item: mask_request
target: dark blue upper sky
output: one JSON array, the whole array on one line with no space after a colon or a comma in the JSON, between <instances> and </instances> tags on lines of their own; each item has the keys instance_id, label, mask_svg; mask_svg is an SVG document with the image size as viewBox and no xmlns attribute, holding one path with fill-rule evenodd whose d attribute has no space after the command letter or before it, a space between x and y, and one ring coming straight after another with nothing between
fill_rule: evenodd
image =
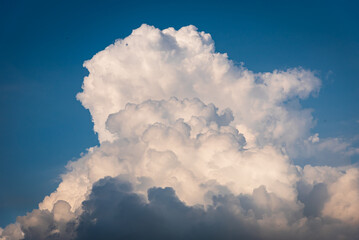
<instances>
[{"instance_id":1,"label":"dark blue upper sky","mask_svg":"<svg viewBox=\"0 0 359 240\"><path fill-rule=\"evenodd\" d=\"M218 52L228 52L229 57L237 63L243 62L252 71L269 71L299 66L316 71L324 83L318 98L306 100L302 105L315 109L314 115L318 122L315 132L319 132L320 137L337 137L354 138L359 132L359 5L353 1L165 1L74 1L0 1L0 8L0 131L1 135L0 152L0 227L16 220L16 216L22 215L36 207L43 197L54 190L67 162L77 158L88 148L98 143L92 128L90 115L74 97L80 91L83 78L87 73L82 66L83 62L119 38L127 37L133 29L145 23L161 28L178 27L191 24L212 35Z\"/></svg>"}]
</instances>

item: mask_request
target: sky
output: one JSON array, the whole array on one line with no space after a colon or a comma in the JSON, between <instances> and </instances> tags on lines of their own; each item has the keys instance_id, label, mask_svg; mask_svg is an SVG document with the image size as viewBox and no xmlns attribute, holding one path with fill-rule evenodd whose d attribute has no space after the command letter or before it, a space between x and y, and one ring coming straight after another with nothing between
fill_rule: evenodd
<instances>
[{"instance_id":1,"label":"sky","mask_svg":"<svg viewBox=\"0 0 359 240\"><path fill-rule=\"evenodd\" d=\"M324 146L319 150L309 150L303 146L308 155L297 153L303 151L286 134L276 138L267 136L265 130L259 129L257 139L262 147L268 145L268 139L274 144L286 145L289 158L302 168L307 164L337 166L356 164L359 155L349 153L359 147L359 80L359 17L357 13L359 5L352 1L233 1L32 1L2 1L0 7L1 42L0 47L0 104L2 111L0 118L0 131L2 135L0 149L0 227L4 228L21 216L36 209L45 196L50 195L64 179L60 176L69 172L64 166L69 162L88 157L87 149L110 139L105 126L109 114L119 112L128 101L138 104L137 108L146 107L142 102L148 100L167 100L174 95L183 106L182 97L198 97L204 105L196 102L201 108L210 109L209 102L221 109L230 108L234 116L233 126L241 122L235 118L241 116L246 128L255 128L250 124L258 119L244 116L245 99L235 97L231 103L220 97L227 95L220 91L211 95L193 89L163 94L139 92L132 90L134 86L146 84L130 76L119 85L101 85L96 79L112 78L101 74L106 65L95 59L85 68L83 64L118 39L124 39L144 23L162 30L171 27L177 30L184 26L193 25L199 30L210 34L215 46L215 52L226 53L235 66L241 66L255 73L279 72L298 67L305 69L290 73L287 77L306 75L295 88L308 87L303 90L291 90L286 97L280 98L281 104L274 104L284 114L299 116L292 124L303 127L303 136L298 133L298 139L313 137L317 132L320 139L327 139L326 145L337 143L339 150L328 155ZM92 75L97 87L106 91L110 89L127 89L134 96L112 98L108 101L119 100L119 106L112 106L94 93L89 88L82 98L77 94L82 91L85 76ZM183 189L170 185L175 190L179 199L192 211L192 203L204 203L187 196ZM129 62L126 69L117 73L117 67L110 68L113 75L126 76L134 73ZM95 189L117 186L122 183L110 179ZM134 192L120 190L121 196L141 194L134 185ZM92 191L88 202L96 205L96 192ZM159 192L159 199L171 189L153 189ZM114 120L113 133L124 127ZM273 96L268 93L268 99L275 99L276 89L268 87L268 92L273 91ZM268 107L269 116L275 119L284 115L271 115L274 108ZM83 220L80 225L82 230L89 227L87 221ZM241 74L246 71L229 69L231 74ZM312 109L311 119L301 109ZM95 109L108 109L108 113L95 113ZM146 211L156 212L150 202ZM170 76L174 71L171 64L167 69ZM85 231L79 231L79 236L86 239ZM162 105L169 111L172 102ZM95 133L92 118L99 127ZM235 195L251 193L230 191ZM267 78L261 74L258 78L265 82ZM244 134L248 147L250 143L249 137ZM219 112L218 119L227 118ZM112 59L111 52L103 57ZM202 84L210 90L211 84ZM137 56L137 51L127 57ZM289 110L280 108L287 104ZM294 126L284 126L285 131ZM291 93L298 97L293 100ZM149 102L155 106L160 103ZM221 214L213 210L213 214ZM153 73L154 78L159 76Z\"/></svg>"}]
</instances>

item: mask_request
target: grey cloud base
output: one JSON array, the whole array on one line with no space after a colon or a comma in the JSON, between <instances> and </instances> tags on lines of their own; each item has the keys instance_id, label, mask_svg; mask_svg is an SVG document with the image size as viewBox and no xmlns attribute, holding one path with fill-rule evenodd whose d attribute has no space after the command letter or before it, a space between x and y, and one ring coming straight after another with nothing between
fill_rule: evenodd
<instances>
[{"instance_id":1,"label":"grey cloud base","mask_svg":"<svg viewBox=\"0 0 359 240\"><path fill-rule=\"evenodd\" d=\"M25 236L25 240L60 239L64 240L73 239L85 240L98 239L158 239L288 239L353 239L359 234L359 230L354 227L348 227L335 220L319 218L315 216L321 207L316 205L317 198L325 192L323 184L318 185L308 194L302 193L306 203L303 213L310 215L307 222L299 228L297 220L301 217L302 212L289 213L285 202L280 203L283 211L293 216L286 216L292 220L290 229L275 229L261 226L260 220L271 216L274 212L262 206L271 204L278 199L267 192L264 186L259 187L250 195L220 195L212 197L213 203L205 209L201 206L187 206L179 200L172 188L149 188L146 196L135 193L131 184L118 178L107 177L95 183L88 200L83 202L83 212L78 218L66 223L56 220L55 214L44 210L36 210L24 217L20 217L18 221ZM38 224L32 226L28 225L31 219ZM304 210L307 206L311 210Z\"/></svg>"},{"instance_id":2,"label":"grey cloud base","mask_svg":"<svg viewBox=\"0 0 359 240\"><path fill-rule=\"evenodd\" d=\"M252 195L239 195L213 196L213 204L205 209L201 206L189 207L179 200L172 188L152 188L148 190L148 202L145 196L133 193L131 185L127 182L122 181L117 178L105 178L95 184L89 200L84 202L84 212L80 218L80 222L77 232L77 239L201 239L340 239L355 239L359 231L356 227L351 228L341 224L332 219L319 219L314 216L300 229L296 229L296 221L301 212L293 213L292 219L293 228L284 230L267 228L263 228L257 222L273 213L256 202L254 198L261 198L267 204L271 204L275 196L269 194L263 186L255 189ZM306 195L308 207L315 207L314 198ZM321 187L313 189L309 195L321 194ZM282 203L282 209L286 208L285 203ZM308 214L315 214L316 209Z\"/></svg>"},{"instance_id":3,"label":"grey cloud base","mask_svg":"<svg viewBox=\"0 0 359 240\"><path fill-rule=\"evenodd\" d=\"M189 207L179 200L172 188L152 188L148 190L148 202L140 195L133 193L129 184L112 178L106 178L98 182L94 187L89 200L84 202L84 212L80 219L80 224L78 230L78 239L100 239L103 237L107 239L239 239L242 237L249 236L249 230L239 229L238 221L235 215L231 214L225 206L215 209L211 207L206 211L199 207Z\"/></svg>"}]
</instances>

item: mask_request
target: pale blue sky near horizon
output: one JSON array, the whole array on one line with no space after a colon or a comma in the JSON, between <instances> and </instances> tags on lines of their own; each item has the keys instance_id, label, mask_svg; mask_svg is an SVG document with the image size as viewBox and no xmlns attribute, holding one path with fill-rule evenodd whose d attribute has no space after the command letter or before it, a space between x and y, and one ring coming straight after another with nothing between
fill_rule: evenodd
<instances>
[{"instance_id":1,"label":"pale blue sky near horizon","mask_svg":"<svg viewBox=\"0 0 359 240\"><path fill-rule=\"evenodd\" d=\"M322 89L317 97L302 101L302 106L314 109L313 115L318 123L312 133L318 132L320 137L340 137L348 139L358 146L359 125L359 3L353 1L173 1L0 1L0 104L1 108L0 121L1 142L0 147L0 228L15 221L16 217L32 210L48 194L54 191L59 182L59 177L68 161L77 159L87 148L98 144L89 113L74 96L81 91L82 80L88 73L82 66L83 62L119 38L124 38L144 22L162 29L170 27L178 28L191 24L212 35L218 52L228 53L229 58L255 72L281 70L298 66L315 71L322 81Z\"/></svg>"}]
</instances>

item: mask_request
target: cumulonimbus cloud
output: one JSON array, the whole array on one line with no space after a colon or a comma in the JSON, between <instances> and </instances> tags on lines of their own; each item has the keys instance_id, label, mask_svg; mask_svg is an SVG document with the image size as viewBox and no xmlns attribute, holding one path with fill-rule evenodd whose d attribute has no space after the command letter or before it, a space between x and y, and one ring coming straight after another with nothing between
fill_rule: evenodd
<instances>
[{"instance_id":1,"label":"cumulonimbus cloud","mask_svg":"<svg viewBox=\"0 0 359 240\"><path fill-rule=\"evenodd\" d=\"M235 66L225 54L216 53L211 35L199 31L193 26L184 27L177 31L172 28L161 30L147 25L143 25L126 38L118 40L83 65L89 70L89 75L84 79L83 90L77 97L92 115L95 130L99 137L100 145L90 148L86 154L76 161L70 162L57 190L45 198L38 208L2 230L2 239L89 239L103 236L107 239L116 238L184 238L200 239L204 238L231 239L240 237L258 239L302 238L321 239L353 238L358 233L359 219L355 213L359 212L359 172L357 167L349 164L350 156L359 152L344 140L335 138L321 139L310 131L315 124L310 110L300 107L300 100L318 93L321 83L312 71L299 68L263 73L255 73L242 66Z\"/></svg>"}]
</instances>

